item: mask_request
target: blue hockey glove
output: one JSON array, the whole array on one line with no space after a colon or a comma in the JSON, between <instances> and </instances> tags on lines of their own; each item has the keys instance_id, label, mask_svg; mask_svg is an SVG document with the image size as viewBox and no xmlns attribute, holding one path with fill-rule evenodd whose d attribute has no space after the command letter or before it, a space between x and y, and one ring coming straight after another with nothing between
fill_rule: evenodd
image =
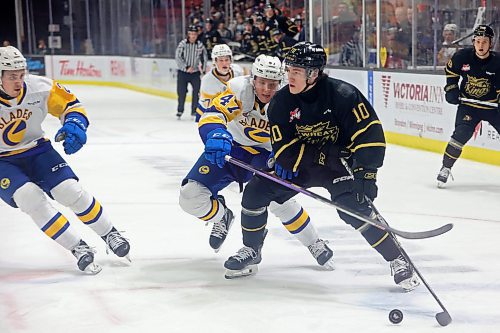
<instances>
[{"instance_id":1,"label":"blue hockey glove","mask_svg":"<svg viewBox=\"0 0 500 333\"><path fill-rule=\"evenodd\" d=\"M87 141L86 129L87 131L88 122L86 118L82 115L78 113L69 113L66 117L65 122L62 128L56 133L55 140L57 142L64 140L63 144L64 150L66 154L73 154L80 150Z\"/></svg>"},{"instance_id":2,"label":"blue hockey glove","mask_svg":"<svg viewBox=\"0 0 500 333\"><path fill-rule=\"evenodd\" d=\"M210 131L207 135L207 140L205 144L205 150L204 154L205 158L213 164L217 164L218 168L223 168L226 162L225 156L231 154L232 141L233 139L231 134L227 130L220 128Z\"/></svg>"},{"instance_id":3,"label":"blue hockey glove","mask_svg":"<svg viewBox=\"0 0 500 333\"><path fill-rule=\"evenodd\" d=\"M360 203L365 203L365 196L369 198L370 200L374 200L377 196L378 189L376 184L376 180L377 170L369 169L365 169L362 167L358 167L353 170L354 181L353 188L353 193L356 199Z\"/></svg>"},{"instance_id":4,"label":"blue hockey glove","mask_svg":"<svg viewBox=\"0 0 500 333\"><path fill-rule=\"evenodd\" d=\"M274 166L276 175L283 179L288 180L292 180L293 178L298 176L298 171L292 172L294 171L283 168L280 164L279 165L276 161Z\"/></svg>"}]
</instances>

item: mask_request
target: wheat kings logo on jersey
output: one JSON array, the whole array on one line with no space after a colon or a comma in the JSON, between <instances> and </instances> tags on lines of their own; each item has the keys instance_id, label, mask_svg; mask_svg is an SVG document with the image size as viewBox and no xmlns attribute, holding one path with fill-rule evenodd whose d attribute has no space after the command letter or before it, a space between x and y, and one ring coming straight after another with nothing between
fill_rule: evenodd
<instances>
[{"instance_id":1,"label":"wheat kings logo on jersey","mask_svg":"<svg viewBox=\"0 0 500 333\"><path fill-rule=\"evenodd\" d=\"M313 125L309 125L303 126L296 125L296 128L299 138L307 143L312 144L331 142L335 143L338 140L339 130L338 126L330 126L330 122L328 121L326 122L321 122Z\"/></svg>"},{"instance_id":2,"label":"wheat kings logo on jersey","mask_svg":"<svg viewBox=\"0 0 500 333\"><path fill-rule=\"evenodd\" d=\"M491 85L491 84L487 78L478 78L468 75L467 76L467 83L465 87L465 92L469 95L476 98L480 98L486 95L490 91Z\"/></svg>"}]
</instances>

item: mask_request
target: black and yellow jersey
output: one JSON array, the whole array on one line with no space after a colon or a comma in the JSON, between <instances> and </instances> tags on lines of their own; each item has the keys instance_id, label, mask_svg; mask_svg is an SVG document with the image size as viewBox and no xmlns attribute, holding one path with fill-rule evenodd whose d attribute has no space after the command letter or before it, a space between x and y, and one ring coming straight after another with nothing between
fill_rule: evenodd
<instances>
[{"instance_id":1,"label":"black and yellow jersey","mask_svg":"<svg viewBox=\"0 0 500 333\"><path fill-rule=\"evenodd\" d=\"M314 87L303 93L294 95L290 93L288 85L282 88L273 98L268 109L268 116L270 121L272 146L276 159L284 168L295 171L308 167L307 157L325 145L337 145L350 150L354 159L353 165L369 168L377 168L382 165L385 153L385 139L381 123L371 105L357 88L343 81L323 75Z\"/></svg>"},{"instance_id":2,"label":"black and yellow jersey","mask_svg":"<svg viewBox=\"0 0 500 333\"><path fill-rule=\"evenodd\" d=\"M461 97L494 103L498 102L500 91L500 58L497 53L492 51L487 59L481 59L476 56L473 48L468 48L457 51L447 63L445 70L447 81L447 89L459 83L460 78L462 78L459 88ZM462 102L462 104L479 109L495 109L495 107Z\"/></svg>"}]
</instances>

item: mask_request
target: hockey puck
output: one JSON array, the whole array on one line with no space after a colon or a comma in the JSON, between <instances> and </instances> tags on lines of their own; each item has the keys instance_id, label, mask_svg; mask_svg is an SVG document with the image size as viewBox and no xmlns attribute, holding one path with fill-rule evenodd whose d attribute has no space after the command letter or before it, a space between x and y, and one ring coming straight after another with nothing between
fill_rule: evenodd
<instances>
[{"instance_id":1,"label":"hockey puck","mask_svg":"<svg viewBox=\"0 0 500 333\"><path fill-rule=\"evenodd\" d=\"M389 315L389 319L391 323L395 324L399 324L403 319L403 312L398 309L394 309L390 311Z\"/></svg>"}]
</instances>

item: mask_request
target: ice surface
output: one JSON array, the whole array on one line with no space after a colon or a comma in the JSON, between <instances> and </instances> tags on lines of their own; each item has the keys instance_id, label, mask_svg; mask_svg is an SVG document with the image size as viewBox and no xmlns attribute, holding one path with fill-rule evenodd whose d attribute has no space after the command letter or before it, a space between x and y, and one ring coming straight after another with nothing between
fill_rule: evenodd
<instances>
[{"instance_id":1,"label":"ice surface","mask_svg":"<svg viewBox=\"0 0 500 333\"><path fill-rule=\"evenodd\" d=\"M180 122L175 119L176 101L113 88L81 86L70 86L86 106L91 120L88 143L78 154L65 156L86 189L99 199L117 227L130 239L132 264L105 253L104 243L88 228L82 225L65 207L61 209L86 241L97 249L96 261L103 265L103 271L96 276L85 276L77 270L75 260L68 252L42 234L28 216L0 202L0 332L81 332L90 333L107 332L364 332L498 332L500 325L500 241L500 168L459 159L453 171L454 179L445 190L437 190L435 178L441 163L441 155L389 145L385 164L379 174L379 197L376 202L379 209L394 227L406 230L423 230L452 222L456 227L444 236L420 241L401 240L404 246L453 317L452 325L442 329L433 317L441 309L422 285L412 293L403 293L394 285L388 265L368 246L360 235L342 222L331 208L303 196L297 197L309 213L321 237L329 240L335 251L337 269L332 272L322 270L304 247L286 231L274 217L269 219L269 228L259 272L255 277L233 280L224 279L223 261L242 247L239 226L240 196L236 185L224 190L227 203L236 212L237 220L220 252L216 255L208 245L210 228L182 211L178 205L179 183L203 149L195 125L187 111ZM396 307L404 312L404 322L396 326L388 321L389 311ZM59 125L57 119L48 119L45 125L47 136L52 138Z\"/></svg>"}]
</instances>

